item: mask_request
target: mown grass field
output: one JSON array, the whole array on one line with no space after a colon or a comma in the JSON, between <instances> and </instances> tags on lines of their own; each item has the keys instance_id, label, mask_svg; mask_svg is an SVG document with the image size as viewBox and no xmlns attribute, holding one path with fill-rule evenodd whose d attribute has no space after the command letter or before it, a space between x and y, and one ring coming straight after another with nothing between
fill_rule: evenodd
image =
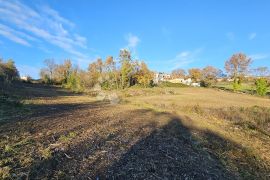
<instances>
[{"instance_id":1,"label":"mown grass field","mask_svg":"<svg viewBox=\"0 0 270 180\"><path fill-rule=\"evenodd\" d=\"M0 179L40 179L44 178L51 179L98 179L238 179L270 179L270 99L244 94L235 93L214 89L184 87L180 88L167 87L142 89L138 87L120 91L89 92L82 94L75 94L58 87L53 87L36 84L17 84L10 88L1 95L0 144Z\"/></svg>"}]
</instances>

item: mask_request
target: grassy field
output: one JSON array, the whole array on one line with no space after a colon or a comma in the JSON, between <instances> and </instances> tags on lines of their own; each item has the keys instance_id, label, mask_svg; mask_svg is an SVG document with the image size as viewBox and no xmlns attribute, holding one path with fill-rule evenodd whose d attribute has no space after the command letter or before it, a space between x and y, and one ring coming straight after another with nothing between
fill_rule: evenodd
<instances>
[{"instance_id":1,"label":"grassy field","mask_svg":"<svg viewBox=\"0 0 270 180\"><path fill-rule=\"evenodd\" d=\"M1 96L0 127L0 179L40 179L44 178L51 179L145 179L204 179L270 179L270 99L244 94L239 94L216 89L179 87L160 87L144 89L138 88L131 88L121 91L87 92L83 94L75 94L61 88L46 86L38 84L17 84L2 92Z\"/></svg>"},{"instance_id":2,"label":"grassy field","mask_svg":"<svg viewBox=\"0 0 270 180\"><path fill-rule=\"evenodd\" d=\"M251 94L255 94L256 92L256 87L254 83L255 82L250 82L246 83L242 83L240 89L238 91ZM233 91L233 87L232 82L218 82L218 83L214 85L214 87L226 90ZM268 89L267 93L270 94L270 87L268 87Z\"/></svg>"}]
</instances>

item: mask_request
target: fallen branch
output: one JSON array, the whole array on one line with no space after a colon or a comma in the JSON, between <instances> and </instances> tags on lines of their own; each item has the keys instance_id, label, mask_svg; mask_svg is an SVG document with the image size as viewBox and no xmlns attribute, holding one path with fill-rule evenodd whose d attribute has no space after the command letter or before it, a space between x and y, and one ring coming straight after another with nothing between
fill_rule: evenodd
<instances>
[{"instance_id":1,"label":"fallen branch","mask_svg":"<svg viewBox=\"0 0 270 180\"><path fill-rule=\"evenodd\" d=\"M68 159L72 159L73 158L65 153L64 154Z\"/></svg>"}]
</instances>

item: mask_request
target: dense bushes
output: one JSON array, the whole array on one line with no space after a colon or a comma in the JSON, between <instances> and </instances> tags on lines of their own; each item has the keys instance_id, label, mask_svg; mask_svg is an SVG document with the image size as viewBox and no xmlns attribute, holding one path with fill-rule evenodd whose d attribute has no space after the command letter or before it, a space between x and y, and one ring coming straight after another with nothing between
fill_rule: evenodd
<instances>
[{"instance_id":1,"label":"dense bushes","mask_svg":"<svg viewBox=\"0 0 270 180\"><path fill-rule=\"evenodd\" d=\"M152 86L153 73L148 69L147 65L143 62L136 61L132 60L131 55L129 51L124 49L120 51L119 60L119 64L116 63L112 56L107 57L105 61L99 58L94 62L90 63L87 71L83 71L76 67L73 67L70 60L66 60L63 64L57 64L52 60L45 60L44 62L46 66L45 68L41 69L40 74L41 79L43 83L52 84L58 84L71 89L74 91L82 91L85 87L89 88L93 88L97 85L104 89L123 89L135 85L139 85L145 87Z\"/></svg>"},{"instance_id":2,"label":"dense bushes","mask_svg":"<svg viewBox=\"0 0 270 180\"><path fill-rule=\"evenodd\" d=\"M201 81L200 84L201 87L210 87L217 81L207 80L209 79L205 79Z\"/></svg>"},{"instance_id":3,"label":"dense bushes","mask_svg":"<svg viewBox=\"0 0 270 180\"><path fill-rule=\"evenodd\" d=\"M141 62L132 60L130 52L124 49L120 51L119 58L119 64L116 63L112 56L107 57L106 61L102 61L102 59L97 59L97 61L90 64L88 70L87 75L88 73L88 79L85 83L90 87L94 87L97 83L104 89L123 89L127 88L131 86L138 85L145 87L153 86L152 85L153 73L149 70L146 64L142 60Z\"/></svg>"},{"instance_id":4,"label":"dense bushes","mask_svg":"<svg viewBox=\"0 0 270 180\"><path fill-rule=\"evenodd\" d=\"M0 81L5 82L11 82L17 79L19 79L19 73L17 69L13 60L9 60L5 62L1 59L0 60Z\"/></svg>"},{"instance_id":5,"label":"dense bushes","mask_svg":"<svg viewBox=\"0 0 270 180\"><path fill-rule=\"evenodd\" d=\"M74 67L72 67L72 64L70 60L65 60L63 64L57 64L52 60L45 60L44 63L46 67L41 69L40 73L41 81L46 84L51 84L62 85L62 86L70 89L75 92L79 92L83 91L84 87L84 84L82 83L80 74L78 68Z\"/></svg>"},{"instance_id":6,"label":"dense bushes","mask_svg":"<svg viewBox=\"0 0 270 180\"><path fill-rule=\"evenodd\" d=\"M70 89L75 92L82 92L84 89L84 87L81 81L80 76L79 76L77 71L73 71L68 77L64 85L65 85L65 87Z\"/></svg>"},{"instance_id":7,"label":"dense bushes","mask_svg":"<svg viewBox=\"0 0 270 180\"><path fill-rule=\"evenodd\" d=\"M267 92L267 90L268 84L267 79L263 78L260 78L255 81L256 89L257 94L261 96L265 96Z\"/></svg>"},{"instance_id":8,"label":"dense bushes","mask_svg":"<svg viewBox=\"0 0 270 180\"><path fill-rule=\"evenodd\" d=\"M227 109L212 109L206 113L210 114L215 115L219 118L229 120L233 122L241 127L259 131L265 134L270 135L270 131L269 127L270 123L270 109L265 107L253 106L254 107L241 108L231 107Z\"/></svg>"}]
</instances>

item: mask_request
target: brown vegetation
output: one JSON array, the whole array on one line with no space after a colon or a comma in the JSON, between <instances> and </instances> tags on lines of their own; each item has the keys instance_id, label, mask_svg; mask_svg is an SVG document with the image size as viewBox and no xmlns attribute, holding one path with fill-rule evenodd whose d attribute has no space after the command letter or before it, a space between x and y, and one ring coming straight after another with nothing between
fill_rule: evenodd
<instances>
[{"instance_id":1,"label":"brown vegetation","mask_svg":"<svg viewBox=\"0 0 270 180\"><path fill-rule=\"evenodd\" d=\"M269 151L269 99L208 89L196 88L151 88L141 89L131 88L116 92L118 97L121 101L117 104L111 104L110 99L106 98L102 101L97 101L97 97L84 94L78 95L59 88L37 84L13 84L5 96L12 98L11 94L21 97L21 107L17 107L17 114L8 115L4 122L1 118L0 135L1 139L0 150L0 173L3 178L22 178L39 179L43 178L108 179L127 179L134 178L145 179L183 178L198 179L204 178L225 179L267 179L269 175L270 156ZM8 108L0 108L6 113L11 110ZM103 93L111 95L112 91L104 91ZM26 108L29 113L23 113ZM18 111L22 108L23 114Z\"/></svg>"}]
</instances>

